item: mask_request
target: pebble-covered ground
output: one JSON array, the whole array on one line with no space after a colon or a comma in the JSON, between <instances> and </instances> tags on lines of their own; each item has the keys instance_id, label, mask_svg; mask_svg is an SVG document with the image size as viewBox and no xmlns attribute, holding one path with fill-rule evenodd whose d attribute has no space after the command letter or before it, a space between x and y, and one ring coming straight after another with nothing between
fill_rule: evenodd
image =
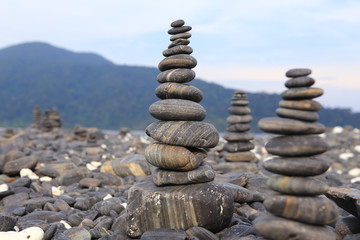
<instances>
[{"instance_id":1,"label":"pebble-covered ground","mask_svg":"<svg viewBox=\"0 0 360 240\"><path fill-rule=\"evenodd\" d=\"M144 159L144 150L153 140L146 136L134 135L124 127L116 134L109 134L94 128L85 128L77 126L73 129L57 129L47 132L34 128L20 129L0 129L0 239L130 239L127 235L126 214L128 191L131 186L145 178L155 169ZM262 163L272 157L264 149L264 143L272 136L265 136L254 140L257 162L232 163L225 161L226 152L222 151L225 140L221 139L217 147L209 150L207 160L213 167L217 174L215 180L230 184L234 197L234 212L230 225L216 234L199 227L182 230L165 229L145 232L140 239L266 239L256 234L253 224L260 215L267 214L262 202L274 192L267 187L266 182L271 174L262 168ZM327 183L331 188L326 195L338 204L340 218L333 224L326 227L335 233L337 239L360 239L360 156L360 133L359 129L335 127L321 135L330 147L323 155L331 164L330 170L317 178Z\"/></svg>"}]
</instances>

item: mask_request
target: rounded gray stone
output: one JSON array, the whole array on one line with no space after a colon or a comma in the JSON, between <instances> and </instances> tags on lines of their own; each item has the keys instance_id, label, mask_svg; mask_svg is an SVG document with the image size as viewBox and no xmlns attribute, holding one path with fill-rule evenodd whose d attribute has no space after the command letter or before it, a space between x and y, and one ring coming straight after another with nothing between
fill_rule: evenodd
<instances>
[{"instance_id":1,"label":"rounded gray stone","mask_svg":"<svg viewBox=\"0 0 360 240\"><path fill-rule=\"evenodd\" d=\"M253 149L254 149L255 145L251 142L228 142L224 144L224 150L231 153L236 152L240 152L249 151Z\"/></svg>"},{"instance_id":2,"label":"rounded gray stone","mask_svg":"<svg viewBox=\"0 0 360 240\"><path fill-rule=\"evenodd\" d=\"M192 36L191 33L185 32L187 33L181 33L174 35L173 34L170 38L170 41L174 41L178 39L187 39L191 37Z\"/></svg>"},{"instance_id":3,"label":"rounded gray stone","mask_svg":"<svg viewBox=\"0 0 360 240\"><path fill-rule=\"evenodd\" d=\"M281 97L286 100L298 100L311 99L319 97L322 95L323 95L324 91L322 89L318 88L310 88L301 87L297 88L291 88L281 93Z\"/></svg>"},{"instance_id":4,"label":"rounded gray stone","mask_svg":"<svg viewBox=\"0 0 360 240\"><path fill-rule=\"evenodd\" d=\"M310 111L306 111L293 109L281 108L277 108L276 111L276 113L279 117L288 118L304 121L313 122L319 120L319 116L316 112Z\"/></svg>"},{"instance_id":5,"label":"rounded gray stone","mask_svg":"<svg viewBox=\"0 0 360 240\"><path fill-rule=\"evenodd\" d=\"M191 30L193 28L190 26L182 26L178 27L174 27L168 30L168 34L174 35L177 34L187 32Z\"/></svg>"},{"instance_id":6,"label":"rounded gray stone","mask_svg":"<svg viewBox=\"0 0 360 240\"><path fill-rule=\"evenodd\" d=\"M167 57L178 54L190 54L194 51L193 50L190 46L184 45L178 45L171 48L169 48L163 51L163 56Z\"/></svg>"},{"instance_id":7,"label":"rounded gray stone","mask_svg":"<svg viewBox=\"0 0 360 240\"><path fill-rule=\"evenodd\" d=\"M179 68L175 69L172 69L162 72L157 76L157 80L159 83L172 82L180 83L184 83L192 81L195 77L195 73L193 70L184 68Z\"/></svg>"},{"instance_id":8,"label":"rounded gray stone","mask_svg":"<svg viewBox=\"0 0 360 240\"><path fill-rule=\"evenodd\" d=\"M173 41L169 44L168 48L171 48L175 46L185 45L185 46L189 44L191 42L187 39L183 38L179 38Z\"/></svg>"},{"instance_id":9,"label":"rounded gray stone","mask_svg":"<svg viewBox=\"0 0 360 240\"><path fill-rule=\"evenodd\" d=\"M296 77L300 77L310 75L312 73L311 69L305 68L294 68L289 70L285 73L286 77L292 77L292 78Z\"/></svg>"},{"instance_id":10,"label":"rounded gray stone","mask_svg":"<svg viewBox=\"0 0 360 240\"><path fill-rule=\"evenodd\" d=\"M288 88L306 87L308 87L312 86L315 82L315 80L313 78L309 77L295 77L290 79L285 82L285 86Z\"/></svg>"},{"instance_id":11,"label":"rounded gray stone","mask_svg":"<svg viewBox=\"0 0 360 240\"><path fill-rule=\"evenodd\" d=\"M197 62L195 58L190 55L184 54L177 54L168 57L164 59L159 63L158 67L160 71L164 71L169 69L180 68L186 68L190 69L195 67L197 64Z\"/></svg>"},{"instance_id":12,"label":"rounded gray stone","mask_svg":"<svg viewBox=\"0 0 360 240\"><path fill-rule=\"evenodd\" d=\"M254 139L254 135L250 133L234 132L225 132L223 136L224 139L230 142L248 141L252 140Z\"/></svg>"},{"instance_id":13,"label":"rounded gray stone","mask_svg":"<svg viewBox=\"0 0 360 240\"><path fill-rule=\"evenodd\" d=\"M298 110L311 111L319 111L321 108L322 107L320 103L314 100L283 100L279 102L279 106L285 108Z\"/></svg>"},{"instance_id":14,"label":"rounded gray stone","mask_svg":"<svg viewBox=\"0 0 360 240\"><path fill-rule=\"evenodd\" d=\"M230 124L226 127L226 131L233 132L244 132L250 130L251 128L250 124L234 123L236 124Z\"/></svg>"},{"instance_id":15,"label":"rounded gray stone","mask_svg":"<svg viewBox=\"0 0 360 240\"><path fill-rule=\"evenodd\" d=\"M149 111L151 115L155 118L159 120L168 121L202 121L206 116L206 110L199 104L195 102L189 100L179 99L164 99L154 103L149 107Z\"/></svg>"},{"instance_id":16,"label":"rounded gray stone","mask_svg":"<svg viewBox=\"0 0 360 240\"><path fill-rule=\"evenodd\" d=\"M200 102L202 100L203 96L202 91L197 88L193 86L185 84L182 84L170 82L171 83L164 83L158 86L155 91L156 96L161 99L183 99L192 101L196 102Z\"/></svg>"},{"instance_id":17,"label":"rounded gray stone","mask_svg":"<svg viewBox=\"0 0 360 240\"><path fill-rule=\"evenodd\" d=\"M253 120L252 116L248 115L234 115L227 117L226 122L227 120L227 123L231 124L235 124L239 123L243 124L245 123L249 123Z\"/></svg>"},{"instance_id":18,"label":"rounded gray stone","mask_svg":"<svg viewBox=\"0 0 360 240\"><path fill-rule=\"evenodd\" d=\"M169 25L172 27L180 27L184 25L185 23L185 21L181 19L179 19L174 21Z\"/></svg>"},{"instance_id":19,"label":"rounded gray stone","mask_svg":"<svg viewBox=\"0 0 360 240\"><path fill-rule=\"evenodd\" d=\"M232 106L228 108L228 112L233 115L247 115L251 113L251 112L250 108L242 106Z\"/></svg>"}]
</instances>

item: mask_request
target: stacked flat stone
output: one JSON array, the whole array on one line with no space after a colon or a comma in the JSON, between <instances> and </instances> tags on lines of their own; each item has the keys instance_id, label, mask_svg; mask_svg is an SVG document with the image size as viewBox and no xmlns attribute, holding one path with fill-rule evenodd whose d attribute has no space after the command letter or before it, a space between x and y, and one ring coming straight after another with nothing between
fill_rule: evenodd
<instances>
[{"instance_id":1,"label":"stacked flat stone","mask_svg":"<svg viewBox=\"0 0 360 240\"><path fill-rule=\"evenodd\" d=\"M259 128L264 132L282 135L270 139L265 146L268 153L280 156L264 162L264 169L276 174L270 177L268 181L268 186L280 194L264 200L264 206L272 215L257 218L255 225L257 233L271 239L291 239L297 235L296 239L335 239L334 233L324 225L335 223L338 217L337 206L330 200L320 195L326 193L329 188L325 183L318 181L314 177L323 174L329 167L329 163L319 155L327 151L327 145L318 134L324 133L325 127L321 124L316 122L319 116L316 112L321 109L321 105L313 99L324 94L322 89L311 87L316 81L310 77L311 69L291 69L285 73L290 79L286 81L285 85L288 89L281 94L283 100L278 103L280 107L275 111L279 117L261 119L258 124Z\"/></svg>"},{"instance_id":2,"label":"stacked flat stone","mask_svg":"<svg viewBox=\"0 0 360 240\"><path fill-rule=\"evenodd\" d=\"M255 161L255 154L249 150L254 149L254 144L250 141L254 139L254 137L251 133L248 133L252 119L252 118L249 114L252 112L248 106L249 102L245 93L245 92L239 90L234 92L234 96L232 97L231 106L227 111L232 115L227 118L228 127L227 125L226 131L223 137L227 141L224 145L224 149L227 153L225 159L230 162L248 162Z\"/></svg>"},{"instance_id":3,"label":"stacked flat stone","mask_svg":"<svg viewBox=\"0 0 360 240\"><path fill-rule=\"evenodd\" d=\"M195 78L195 73L192 69L197 65L196 59L190 55L193 51L189 44L191 26L184 26L184 20L177 20L172 23L169 31L171 43L163 53L165 57L157 66L161 72L157 77L157 81L161 84L155 90L156 95L160 100L152 104L149 108L150 114L159 121L151 123L146 129L146 134L156 140L145 149L145 159L156 168L151 177L132 187L129 191L129 204L127 208L127 234L132 237L137 237L149 229L160 228L186 229L196 226L203 227L216 233L229 225L233 211L233 198L231 192L224 186L212 181L215 177L215 173L212 168L204 159L208 155L205 149L215 147L219 140L219 134L213 125L201 121L206 117L206 111L199 103L203 97L202 91L195 87L187 84Z\"/></svg>"},{"instance_id":4,"label":"stacked flat stone","mask_svg":"<svg viewBox=\"0 0 360 240\"><path fill-rule=\"evenodd\" d=\"M53 128L61 128L62 126L62 121L59 115L57 108L53 107L51 110L49 117L50 120Z\"/></svg>"},{"instance_id":5,"label":"stacked flat stone","mask_svg":"<svg viewBox=\"0 0 360 240\"><path fill-rule=\"evenodd\" d=\"M39 107L39 106L36 105L33 111L33 117L34 121L32 125L32 127L36 128L40 128L39 127L41 123L41 111Z\"/></svg>"}]
</instances>

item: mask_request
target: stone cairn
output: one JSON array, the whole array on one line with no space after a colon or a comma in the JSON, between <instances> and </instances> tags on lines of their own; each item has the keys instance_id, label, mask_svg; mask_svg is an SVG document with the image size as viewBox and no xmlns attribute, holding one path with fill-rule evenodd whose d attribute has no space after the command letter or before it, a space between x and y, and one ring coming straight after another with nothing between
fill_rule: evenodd
<instances>
[{"instance_id":1,"label":"stone cairn","mask_svg":"<svg viewBox=\"0 0 360 240\"><path fill-rule=\"evenodd\" d=\"M49 110L44 110L44 112L42 120L40 124L40 129L45 132L50 132L53 128L52 124L50 120L50 114Z\"/></svg>"},{"instance_id":2,"label":"stone cairn","mask_svg":"<svg viewBox=\"0 0 360 240\"><path fill-rule=\"evenodd\" d=\"M62 121L59 115L57 108L53 107L50 112L49 118L52 126L54 128L61 128L62 126Z\"/></svg>"},{"instance_id":3,"label":"stone cairn","mask_svg":"<svg viewBox=\"0 0 360 240\"><path fill-rule=\"evenodd\" d=\"M191 26L184 26L184 20L177 20L172 23L169 31L171 43L163 53L165 57L157 66L161 72L156 79L160 84L155 91L156 95L160 100L152 104L149 108L150 114L159 121L151 123L146 129L146 134L156 140L145 149L145 158L152 165L156 167L153 174L131 188L129 192L127 211L127 234L131 237L139 237L145 232L152 229L177 229L186 230L193 227L202 227L214 232L218 232L229 225L233 212L233 197L230 190L214 181L215 173L210 165L203 160L208 155L205 149L215 147L219 140L219 134L213 125L201 121L206 117L206 111L199 103L203 96L202 92L196 87L186 84L195 78L195 73L192 69L197 65L196 59L190 55L193 51L189 44Z\"/></svg>"},{"instance_id":4,"label":"stone cairn","mask_svg":"<svg viewBox=\"0 0 360 240\"><path fill-rule=\"evenodd\" d=\"M39 128L39 127L41 123L41 111L39 107L39 106L36 105L33 111L33 117L34 121L32 127L35 128Z\"/></svg>"},{"instance_id":5,"label":"stone cairn","mask_svg":"<svg viewBox=\"0 0 360 240\"><path fill-rule=\"evenodd\" d=\"M274 174L269 179L267 183L270 188L280 193L265 200L264 205L267 211L272 214L257 218L254 226L258 234L271 239L335 239L334 233L324 225L335 223L338 217L337 207L332 201L321 195L327 192L329 188L326 184L314 178L326 172L329 167L329 163L319 155L327 150L327 143L318 135L325 131L325 127L321 123L316 123L318 116L317 112L322 108L319 102L311 100L324 94L322 89L310 87L316 82L310 77L311 69L291 69L285 73L290 79L286 81L285 85L288 89L280 95L284 99L278 103L280 107L276 111L278 117L260 119L258 125L261 130L268 133L282 135L270 139L265 146L268 153L279 156L264 162L264 168Z\"/></svg>"},{"instance_id":6,"label":"stone cairn","mask_svg":"<svg viewBox=\"0 0 360 240\"><path fill-rule=\"evenodd\" d=\"M249 114L252 112L248 106L249 102L246 95L244 91L235 91L231 102L231 107L227 110L232 115L227 118L228 127L227 125L226 131L223 137L227 141L224 145L224 149L227 153L225 157L226 161L233 162L251 162L256 161L255 154L249 150L254 149L254 144L250 141L254 139L254 137L252 134L247 132L250 128L250 124L253 118Z\"/></svg>"}]
</instances>

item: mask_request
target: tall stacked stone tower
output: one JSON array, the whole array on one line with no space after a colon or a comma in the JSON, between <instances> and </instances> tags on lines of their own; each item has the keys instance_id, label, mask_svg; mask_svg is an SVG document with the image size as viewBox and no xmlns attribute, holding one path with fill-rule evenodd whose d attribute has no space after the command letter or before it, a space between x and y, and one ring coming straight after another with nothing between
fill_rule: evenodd
<instances>
[{"instance_id":1,"label":"tall stacked stone tower","mask_svg":"<svg viewBox=\"0 0 360 240\"><path fill-rule=\"evenodd\" d=\"M248 115L252 112L248 106L249 102L246 95L244 91L235 91L231 102L231 106L227 111L232 115L227 118L228 127L227 125L226 131L223 137L227 142L224 146L224 150L228 152L225 157L226 161L233 162L248 162L255 161L255 154L249 150L254 149L254 144L250 141L254 139L254 137L251 133L248 133L252 119L251 115Z\"/></svg>"},{"instance_id":2,"label":"tall stacked stone tower","mask_svg":"<svg viewBox=\"0 0 360 240\"><path fill-rule=\"evenodd\" d=\"M233 196L227 188L213 181L215 174L210 165L203 160L208 155L205 149L215 147L219 140L219 134L212 124L201 122L206 116L206 111L198 102L202 101L203 94L199 89L187 84L195 78L195 73L192 69L197 65L196 59L190 55L193 51L189 44L191 26L184 26L184 20L177 20L172 23L169 31L171 43L167 49L162 52L165 57L159 64L160 73L156 80L161 84L155 91L156 95L160 100L152 104L149 109L150 114L159 121L154 122L146 128L146 134L156 140L145 149L145 159L156 168L152 175L130 189L127 210L127 221L128 227L127 234L132 237L137 237L148 230L158 228L168 228L185 230L195 226L203 227L214 232L219 231L229 225L233 212Z\"/></svg>"},{"instance_id":3,"label":"tall stacked stone tower","mask_svg":"<svg viewBox=\"0 0 360 240\"><path fill-rule=\"evenodd\" d=\"M327 150L327 145L318 134L324 133L325 128L322 124L316 123L318 116L317 112L322 108L319 102L311 100L324 94L322 89L310 87L316 82L310 77L311 69L291 69L285 73L290 79L286 81L285 85L288 89L281 94L283 100L278 103L280 107L275 111L279 117L261 119L258 124L259 128L264 132L282 135L270 139L265 146L268 153L279 156L264 162L264 168L275 174L268 179L268 187L280 193L265 200L263 205L272 215L257 218L255 225L257 233L271 239L335 239L334 233L324 225L334 223L338 217L337 206L330 200L321 195L328 191L328 186L313 177L323 174L329 167L329 163L320 156Z\"/></svg>"}]
</instances>

